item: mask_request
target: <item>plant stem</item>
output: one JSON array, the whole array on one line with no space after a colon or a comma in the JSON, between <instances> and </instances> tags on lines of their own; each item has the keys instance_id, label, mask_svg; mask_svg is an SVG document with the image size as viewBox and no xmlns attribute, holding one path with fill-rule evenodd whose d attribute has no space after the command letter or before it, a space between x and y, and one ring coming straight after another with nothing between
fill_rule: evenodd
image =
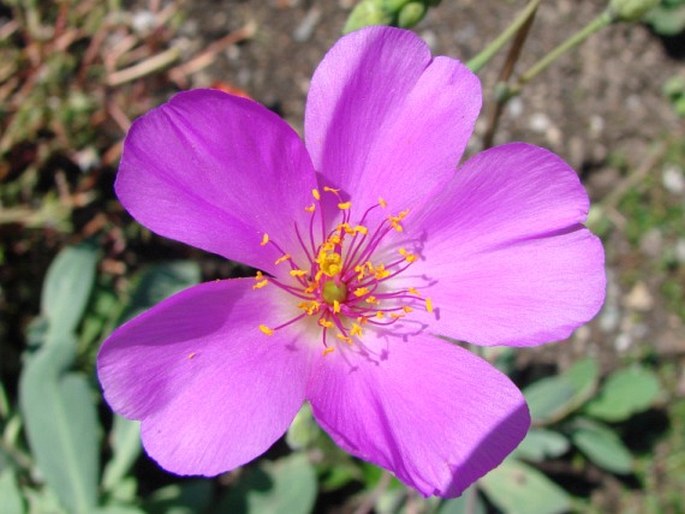
<instances>
[{"instance_id":1,"label":"plant stem","mask_svg":"<svg viewBox=\"0 0 685 514\"><path fill-rule=\"evenodd\" d=\"M515 65L519 58L525 41L526 40L535 17L537 9L533 9L523 25L519 29L509 50L507 57L499 75L496 88L498 87L506 89L506 85L514 71ZM496 94L495 103L490 106L487 118L488 122L487 128L483 137L483 149L487 149L493 145L494 137L500 117L509 98L507 95Z\"/></svg>"},{"instance_id":2,"label":"plant stem","mask_svg":"<svg viewBox=\"0 0 685 514\"><path fill-rule=\"evenodd\" d=\"M514 20L511 25L504 30L499 36L484 49L473 58L467 62L467 67L476 73L486 65L497 53L519 30L529 19L538 7L542 0L531 0L528 4Z\"/></svg>"},{"instance_id":3,"label":"plant stem","mask_svg":"<svg viewBox=\"0 0 685 514\"><path fill-rule=\"evenodd\" d=\"M609 25L615 21L615 16L607 9L578 32L574 34L541 59L520 76L515 87L512 88L510 92L512 96L518 93L523 86L543 71L554 61L569 50L577 46L599 30Z\"/></svg>"}]
</instances>

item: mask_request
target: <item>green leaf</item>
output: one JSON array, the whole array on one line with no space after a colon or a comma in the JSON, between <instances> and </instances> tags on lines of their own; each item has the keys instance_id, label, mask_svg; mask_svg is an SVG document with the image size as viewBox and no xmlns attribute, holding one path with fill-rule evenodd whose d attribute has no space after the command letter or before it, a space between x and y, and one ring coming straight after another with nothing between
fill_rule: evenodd
<instances>
[{"instance_id":1,"label":"green leaf","mask_svg":"<svg viewBox=\"0 0 685 514\"><path fill-rule=\"evenodd\" d=\"M232 512L250 514L308 514L312 512L317 494L317 482L315 473L305 454L296 453L273 462L265 461L260 463L259 467L248 469L235 486L228 493L215 513Z\"/></svg>"},{"instance_id":2,"label":"green leaf","mask_svg":"<svg viewBox=\"0 0 685 514\"><path fill-rule=\"evenodd\" d=\"M168 297L199 282L201 278L201 272L197 263L190 261L174 261L150 266L141 272L134 281L135 287L130 300L121 321L128 319L158 303Z\"/></svg>"},{"instance_id":3,"label":"green leaf","mask_svg":"<svg viewBox=\"0 0 685 514\"><path fill-rule=\"evenodd\" d=\"M564 490L538 471L512 458L506 460L498 467L483 477L480 481L481 488L491 501L505 514L562 514L570 509L570 497Z\"/></svg>"},{"instance_id":4,"label":"green leaf","mask_svg":"<svg viewBox=\"0 0 685 514\"><path fill-rule=\"evenodd\" d=\"M43 286L41 301L41 312L48 321L50 334L58 336L74 332L85 310L95 279L96 267L98 260L98 250L90 245L82 245L67 247L58 254L49 267Z\"/></svg>"},{"instance_id":5,"label":"green leaf","mask_svg":"<svg viewBox=\"0 0 685 514\"><path fill-rule=\"evenodd\" d=\"M578 361L565 372L557 376L545 378L533 383L523 391L528 401L534 424L538 426L551 424L560 421L577 409L595 393L597 387L599 375L599 369L595 359L589 358Z\"/></svg>"},{"instance_id":6,"label":"green leaf","mask_svg":"<svg viewBox=\"0 0 685 514\"><path fill-rule=\"evenodd\" d=\"M542 379L526 387L523 391L529 406L533 423L537 425L543 425L556 421L562 413L566 412L568 406L575 396L575 389L573 385L566 377L560 376L555 376Z\"/></svg>"},{"instance_id":7,"label":"green leaf","mask_svg":"<svg viewBox=\"0 0 685 514\"><path fill-rule=\"evenodd\" d=\"M139 455L141 450L140 433L140 426L139 422L129 420L115 414L111 436L111 444L113 451L112 459L106 465L103 476L103 489L107 491L112 491L124 477Z\"/></svg>"},{"instance_id":8,"label":"green leaf","mask_svg":"<svg viewBox=\"0 0 685 514\"><path fill-rule=\"evenodd\" d=\"M486 509L482 499L478 494L476 487L474 486L468 489L458 498L444 501L441 505L436 514L486 514ZM469 509L472 504L473 508Z\"/></svg>"},{"instance_id":9,"label":"green leaf","mask_svg":"<svg viewBox=\"0 0 685 514\"><path fill-rule=\"evenodd\" d=\"M48 488L36 489L28 488L24 488L23 491L28 504L28 514L74 514L71 512L67 512L59 502L52 489Z\"/></svg>"},{"instance_id":10,"label":"green leaf","mask_svg":"<svg viewBox=\"0 0 685 514\"><path fill-rule=\"evenodd\" d=\"M575 390L574 405L579 406L590 398L596 391L599 379L599 367L595 358L587 358L576 362L563 374L573 386Z\"/></svg>"},{"instance_id":11,"label":"green leaf","mask_svg":"<svg viewBox=\"0 0 685 514\"><path fill-rule=\"evenodd\" d=\"M542 429L531 429L528 433L526 437L516 449L513 454L517 457L526 460L534 462L540 462L548 458L554 458L563 455L569 448L570 444L567 438L561 434L552 430Z\"/></svg>"},{"instance_id":12,"label":"green leaf","mask_svg":"<svg viewBox=\"0 0 685 514\"><path fill-rule=\"evenodd\" d=\"M0 498L2 502L2 514L23 514L25 511L20 490L17 483L16 477L12 469L8 468L0 473Z\"/></svg>"},{"instance_id":13,"label":"green leaf","mask_svg":"<svg viewBox=\"0 0 685 514\"><path fill-rule=\"evenodd\" d=\"M19 390L20 406L24 417L29 444L45 480L68 511L74 514L90 514L97 503L99 464L98 424L94 395L85 376L81 373L63 373L73 360L73 342L62 341L45 346L28 360L20 377Z\"/></svg>"},{"instance_id":14,"label":"green leaf","mask_svg":"<svg viewBox=\"0 0 685 514\"><path fill-rule=\"evenodd\" d=\"M152 495L146 503L145 512L149 514L194 514L205 511L211 504L213 492L213 484L211 480L201 479L196 479L170 485L157 490Z\"/></svg>"},{"instance_id":15,"label":"green leaf","mask_svg":"<svg viewBox=\"0 0 685 514\"><path fill-rule=\"evenodd\" d=\"M111 504L101 507L97 508L94 512L94 514L147 514L146 512L137 507L129 505L123 505Z\"/></svg>"},{"instance_id":16,"label":"green leaf","mask_svg":"<svg viewBox=\"0 0 685 514\"><path fill-rule=\"evenodd\" d=\"M663 36L675 36L685 29L685 7L681 6L676 8L658 7L654 9L646 16L646 20L653 28L656 33Z\"/></svg>"},{"instance_id":17,"label":"green leaf","mask_svg":"<svg viewBox=\"0 0 685 514\"><path fill-rule=\"evenodd\" d=\"M636 413L646 410L656 398L660 389L660 384L655 374L651 371L642 367L634 367L619 370L611 374L600 391L599 395L586 405L585 414L605 421L614 422L624 421Z\"/></svg>"},{"instance_id":18,"label":"green leaf","mask_svg":"<svg viewBox=\"0 0 685 514\"><path fill-rule=\"evenodd\" d=\"M138 481L135 477L129 475L120 480L107 491L107 500L109 504L126 505L137 502Z\"/></svg>"},{"instance_id":19,"label":"green leaf","mask_svg":"<svg viewBox=\"0 0 685 514\"><path fill-rule=\"evenodd\" d=\"M309 404L305 403L300 410L291 424L286 435L286 441L292 450L298 450L311 447L321 435L321 431L315 421Z\"/></svg>"},{"instance_id":20,"label":"green leaf","mask_svg":"<svg viewBox=\"0 0 685 514\"><path fill-rule=\"evenodd\" d=\"M620 439L611 429L603 425L586 420L577 420L580 422L571 435L573 443L595 464L611 472L619 474L627 474L632 472L632 456Z\"/></svg>"}]
</instances>

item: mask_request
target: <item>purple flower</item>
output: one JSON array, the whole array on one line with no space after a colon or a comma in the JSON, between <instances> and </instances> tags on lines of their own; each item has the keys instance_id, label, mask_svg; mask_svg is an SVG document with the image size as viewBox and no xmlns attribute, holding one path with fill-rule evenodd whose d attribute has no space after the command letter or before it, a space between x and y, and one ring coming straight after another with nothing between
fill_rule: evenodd
<instances>
[{"instance_id":1,"label":"purple flower","mask_svg":"<svg viewBox=\"0 0 685 514\"><path fill-rule=\"evenodd\" d=\"M344 450L389 470L425 495L455 496L503 460L523 438L531 421L522 395L506 376L472 353L437 337L442 334L479 345L530 346L564 338L599 310L604 296L603 251L599 240L584 227L589 201L574 171L558 157L538 147L515 143L484 151L457 168L481 105L480 81L461 62L445 57L432 57L426 45L411 32L374 26L345 36L329 51L313 76L306 107L304 143L284 121L255 102L208 89L182 93L135 122L126 140L115 190L126 209L149 230L260 269L256 277L204 283L181 292L120 327L103 343L97 369L106 400L118 414L142 421L142 439L147 452L165 469L180 474L216 475L259 457L285 432L304 401L309 401L317 421Z\"/></svg>"}]
</instances>

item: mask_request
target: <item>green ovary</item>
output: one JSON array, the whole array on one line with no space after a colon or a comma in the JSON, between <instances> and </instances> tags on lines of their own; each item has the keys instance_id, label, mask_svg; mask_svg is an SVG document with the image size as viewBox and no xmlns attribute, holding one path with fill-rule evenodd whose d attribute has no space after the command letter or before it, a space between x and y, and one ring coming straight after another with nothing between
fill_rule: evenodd
<instances>
[{"instance_id":1,"label":"green ovary","mask_svg":"<svg viewBox=\"0 0 685 514\"><path fill-rule=\"evenodd\" d=\"M343 283L336 283L335 281L329 280L324 283L322 289L322 293L323 300L327 303L332 305L336 301L342 303L346 299L347 295L347 286Z\"/></svg>"}]
</instances>

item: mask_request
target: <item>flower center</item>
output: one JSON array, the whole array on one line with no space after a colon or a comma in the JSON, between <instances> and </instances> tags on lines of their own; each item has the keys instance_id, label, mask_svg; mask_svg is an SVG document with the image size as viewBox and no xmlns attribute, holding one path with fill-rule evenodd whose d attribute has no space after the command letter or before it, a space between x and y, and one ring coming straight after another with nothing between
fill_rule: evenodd
<instances>
[{"instance_id":1,"label":"flower center","mask_svg":"<svg viewBox=\"0 0 685 514\"><path fill-rule=\"evenodd\" d=\"M373 210L388 207L383 198L367 209L357 224L351 224L351 201L342 201L338 190L324 186L324 193L335 195L343 220L331 229L327 229L321 215L321 243L316 244L315 215L322 194L316 189L311 192L316 202L304 209L311 214L308 237L304 237L296 225L295 232L304 256L307 262L298 262L265 233L262 238L262 246L273 245L281 255L274 264L291 268L275 277L267 277L258 271L253 288L260 289L271 283L291 294L300 313L275 327L259 325L260 332L268 336L294 323L311 319L321 334L325 355L334 351L340 341L347 345L362 344L365 330L378 330L395 324L417 308L432 313L433 309L431 300L420 293L418 287L408 287L395 279L420 258L418 241L407 238L403 247L399 245L396 237L387 237L394 233L404 233L403 219L408 215L408 210L384 217L373 228L366 222Z\"/></svg>"},{"instance_id":2,"label":"flower center","mask_svg":"<svg viewBox=\"0 0 685 514\"><path fill-rule=\"evenodd\" d=\"M329 280L324 282L321 290L321 295L324 301L330 305L334 305L335 302L344 302L347 296L347 286L343 283L337 283L333 280Z\"/></svg>"}]
</instances>

